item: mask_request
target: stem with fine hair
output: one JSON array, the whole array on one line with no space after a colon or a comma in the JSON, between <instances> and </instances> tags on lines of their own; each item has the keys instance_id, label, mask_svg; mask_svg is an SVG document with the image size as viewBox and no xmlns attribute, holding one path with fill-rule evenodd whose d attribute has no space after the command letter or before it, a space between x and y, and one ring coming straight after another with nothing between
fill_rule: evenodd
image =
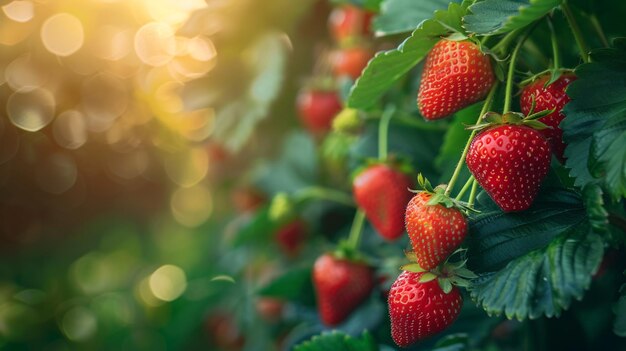
<instances>
[{"instance_id":1,"label":"stem with fine hair","mask_svg":"<svg viewBox=\"0 0 626 351\"><path fill-rule=\"evenodd\" d=\"M602 43L604 47L609 47L610 45L607 38L597 17L594 13L590 16L590 20L593 27Z\"/></svg>"},{"instance_id":2,"label":"stem with fine hair","mask_svg":"<svg viewBox=\"0 0 626 351\"><path fill-rule=\"evenodd\" d=\"M349 195L343 192L328 188L313 186L302 189L295 194L296 201L301 202L305 201L309 199L318 199L336 202L337 203L348 206L355 206L352 196Z\"/></svg>"},{"instance_id":3,"label":"stem with fine hair","mask_svg":"<svg viewBox=\"0 0 626 351\"><path fill-rule=\"evenodd\" d=\"M553 66L555 70L561 69L560 68L560 57L557 38L555 30L552 21L550 17L547 17L547 20L550 31L552 49L553 53Z\"/></svg>"},{"instance_id":4,"label":"stem with fine hair","mask_svg":"<svg viewBox=\"0 0 626 351\"><path fill-rule=\"evenodd\" d=\"M365 213L362 209L358 209L356 212L350 231L347 243L349 248L356 251L358 247L363 226L365 217Z\"/></svg>"},{"instance_id":5,"label":"stem with fine hair","mask_svg":"<svg viewBox=\"0 0 626 351\"><path fill-rule=\"evenodd\" d=\"M581 30L578 24L575 19L574 15L566 1L562 1L561 8L565 16L574 36L576 42L579 48L581 56L584 62L587 63L589 62L589 51Z\"/></svg>"},{"instance_id":6,"label":"stem with fine hair","mask_svg":"<svg viewBox=\"0 0 626 351\"><path fill-rule=\"evenodd\" d=\"M464 148L461 156L459 160L451 178L447 186L444 195L449 196L457 180L463 165L471 142L473 138L476 133L476 130L472 130ZM484 103L475 125L478 125L481 121L483 115L487 112L490 107L498 85L497 81L492 87Z\"/></svg>"},{"instance_id":7,"label":"stem with fine hair","mask_svg":"<svg viewBox=\"0 0 626 351\"><path fill-rule=\"evenodd\" d=\"M388 156L388 133L390 121L391 118L395 112L395 107L391 105L384 110L379 123L378 138L378 157L380 161L386 161Z\"/></svg>"},{"instance_id":8,"label":"stem with fine hair","mask_svg":"<svg viewBox=\"0 0 626 351\"><path fill-rule=\"evenodd\" d=\"M478 182L474 178L471 190L470 195L468 202L468 206L471 208L472 208L475 200L478 186Z\"/></svg>"},{"instance_id":9,"label":"stem with fine hair","mask_svg":"<svg viewBox=\"0 0 626 351\"><path fill-rule=\"evenodd\" d=\"M516 60L521 47L525 40L528 35L524 35L524 36L520 38L515 47L511 56L507 77L505 92L505 100L504 104L503 113L504 114L510 111L512 96L513 78Z\"/></svg>"},{"instance_id":10,"label":"stem with fine hair","mask_svg":"<svg viewBox=\"0 0 626 351\"><path fill-rule=\"evenodd\" d=\"M460 200L463 196L474 180L474 176L472 175L471 175L470 176L464 185L455 198L455 200Z\"/></svg>"}]
</instances>

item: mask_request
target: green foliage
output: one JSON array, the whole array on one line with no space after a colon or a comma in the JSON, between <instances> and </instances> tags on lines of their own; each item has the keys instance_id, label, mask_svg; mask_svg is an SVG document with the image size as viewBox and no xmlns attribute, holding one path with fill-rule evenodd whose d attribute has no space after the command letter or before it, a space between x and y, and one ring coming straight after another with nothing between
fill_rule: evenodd
<instances>
[{"instance_id":1,"label":"green foliage","mask_svg":"<svg viewBox=\"0 0 626 351\"><path fill-rule=\"evenodd\" d=\"M362 336L357 338L340 332L335 331L321 334L322 335L315 336L310 340L298 345L293 349L296 351L325 351L329 350L338 351L375 351L379 350L372 337L368 332L364 332Z\"/></svg>"},{"instance_id":2,"label":"green foliage","mask_svg":"<svg viewBox=\"0 0 626 351\"><path fill-rule=\"evenodd\" d=\"M382 36L407 32L413 31L417 27L419 23L432 17L435 10L446 9L450 1L446 0L431 0L425 1L403 0L386 0L381 5L381 9L380 13L374 20L373 25L377 34Z\"/></svg>"},{"instance_id":3,"label":"green foliage","mask_svg":"<svg viewBox=\"0 0 626 351\"><path fill-rule=\"evenodd\" d=\"M311 278L312 272L312 268L307 266L292 269L277 278L258 290L258 295L263 296L298 302L307 305L314 305L314 298L313 287Z\"/></svg>"},{"instance_id":4,"label":"green foliage","mask_svg":"<svg viewBox=\"0 0 626 351\"><path fill-rule=\"evenodd\" d=\"M452 334L445 337L440 340L435 344L435 348L431 351L464 351L469 349L469 338L467 334Z\"/></svg>"},{"instance_id":5,"label":"green foliage","mask_svg":"<svg viewBox=\"0 0 626 351\"><path fill-rule=\"evenodd\" d=\"M468 8L470 13L463 18L465 29L469 32L484 35L491 35L504 33L525 27L544 16L561 3L561 0L485 0L477 2Z\"/></svg>"},{"instance_id":6,"label":"green foliage","mask_svg":"<svg viewBox=\"0 0 626 351\"><path fill-rule=\"evenodd\" d=\"M505 214L498 211L487 210L472 220L472 236L468 253L470 268L483 273L474 281L470 292L473 299L491 315L505 314L507 318L520 319L559 316L562 311L568 308L573 299L581 299L602 259L603 251L603 240L590 229L580 197L569 191L544 189L543 194L527 212Z\"/></svg>"},{"instance_id":7,"label":"green foliage","mask_svg":"<svg viewBox=\"0 0 626 351\"><path fill-rule=\"evenodd\" d=\"M593 62L579 66L575 72L579 79L569 85L567 92L571 99L564 109L566 117L561 124L564 134L564 139L568 145L565 152L567 159L566 166L571 169L571 175L576 178L575 184L580 187L593 183L600 182L607 193L615 200L626 196L626 83L626 39L621 38L614 41L615 48L599 49L592 52Z\"/></svg>"},{"instance_id":8,"label":"green foliage","mask_svg":"<svg viewBox=\"0 0 626 351\"><path fill-rule=\"evenodd\" d=\"M622 337L626 337L626 285L622 285L621 290L621 295L616 304L614 308L614 312L616 316L614 323L613 330L615 334Z\"/></svg>"},{"instance_id":9,"label":"green foliage","mask_svg":"<svg viewBox=\"0 0 626 351\"><path fill-rule=\"evenodd\" d=\"M421 22L415 31L396 49L377 53L368 65L353 87L347 102L348 106L352 108L367 109L376 104L379 98L411 69L421 61L440 38L454 31L462 32L461 19L466 12L467 4L461 4L451 3L447 10L436 11L434 18Z\"/></svg>"}]
</instances>

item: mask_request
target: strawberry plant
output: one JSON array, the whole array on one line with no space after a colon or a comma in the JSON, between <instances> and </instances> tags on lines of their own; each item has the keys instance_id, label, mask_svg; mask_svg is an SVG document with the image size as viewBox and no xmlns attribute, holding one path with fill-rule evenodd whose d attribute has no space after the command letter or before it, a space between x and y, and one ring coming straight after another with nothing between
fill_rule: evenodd
<instances>
[{"instance_id":1,"label":"strawberry plant","mask_svg":"<svg viewBox=\"0 0 626 351\"><path fill-rule=\"evenodd\" d=\"M342 349L350 350L364 330L380 349L518 350L522 344L538 349L578 349L583 343L594 349L624 347L623 298L618 301L626 260L612 260L610 275L596 275L607 249L623 253L626 224L626 129L624 67L626 60L626 30L614 13L625 6L616 2L600 5L579 1L541 0L510 3L493 0L437 1L372 0L368 1L337 1L329 22L331 40L343 50L334 53L335 86L342 99L343 110L332 116L332 129L299 138L309 141L317 174L303 175L296 164L281 157L275 163L303 181L289 188L267 173L258 175L257 184L274 196L270 209L305 217L314 225L305 250L299 258L305 268L286 269L282 276L259 291L265 296L280 298L302 310L287 320L298 326L290 332L288 347L322 348L331 336L323 332L331 328L345 334ZM362 70L350 45L367 42L370 47L386 47L369 60L363 53ZM590 313L600 313L592 323L586 316ZM581 330L574 337L566 329ZM260 234L247 240L261 240Z\"/></svg>"}]
</instances>

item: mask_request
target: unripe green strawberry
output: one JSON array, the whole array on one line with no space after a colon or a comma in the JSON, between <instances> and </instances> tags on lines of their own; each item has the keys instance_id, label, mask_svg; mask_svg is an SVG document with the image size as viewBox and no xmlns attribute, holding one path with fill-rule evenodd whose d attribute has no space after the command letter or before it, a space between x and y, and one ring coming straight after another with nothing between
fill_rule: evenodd
<instances>
[{"instance_id":1,"label":"unripe green strawberry","mask_svg":"<svg viewBox=\"0 0 626 351\"><path fill-rule=\"evenodd\" d=\"M457 208L448 208L440 204L429 205L428 203L434 194L427 192L418 192L410 201L406 209L405 220L406 228L418 263L424 270L431 270L446 260L448 256L458 248L466 237L468 228L467 221L463 213Z\"/></svg>"},{"instance_id":2,"label":"unripe green strawberry","mask_svg":"<svg viewBox=\"0 0 626 351\"><path fill-rule=\"evenodd\" d=\"M456 41L441 39L432 49L426 58L417 98L418 108L425 119L430 120L440 119L448 116L459 110L484 98L496 81L489 56L481 52L477 45L469 41Z\"/></svg>"}]
</instances>

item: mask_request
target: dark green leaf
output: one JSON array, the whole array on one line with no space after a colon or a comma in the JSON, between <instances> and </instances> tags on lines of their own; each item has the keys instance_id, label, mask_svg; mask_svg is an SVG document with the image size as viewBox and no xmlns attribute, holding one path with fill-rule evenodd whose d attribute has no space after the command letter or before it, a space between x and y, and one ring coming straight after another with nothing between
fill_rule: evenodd
<instances>
[{"instance_id":1,"label":"dark green leaf","mask_svg":"<svg viewBox=\"0 0 626 351\"><path fill-rule=\"evenodd\" d=\"M477 208L482 212L470 217L470 235L468 239L468 267L476 273L483 272L492 272L501 269L511 261L534 250L543 248L559 235L571 229L582 225L585 220L586 214L585 209L579 196L572 192L558 189L550 189L544 188L530 209L522 212L504 213L489 199L481 193L481 206Z\"/></svg>"},{"instance_id":2,"label":"dark green leaf","mask_svg":"<svg viewBox=\"0 0 626 351\"><path fill-rule=\"evenodd\" d=\"M379 98L397 81L412 68L421 61L440 38L450 32L450 28L461 30L461 17L466 13L466 5L451 3L446 11L436 11L434 18L421 22L415 31L396 49L378 53L370 62L352 89L346 105L353 108L366 109L376 104Z\"/></svg>"},{"instance_id":3,"label":"dark green leaf","mask_svg":"<svg viewBox=\"0 0 626 351\"><path fill-rule=\"evenodd\" d=\"M364 332L362 336L357 338L340 332L334 331L335 332L322 333L321 335L315 336L310 340L298 345L293 349L296 351L326 351L330 350L337 351L375 351L379 349L372 336L368 332Z\"/></svg>"},{"instance_id":4,"label":"dark green leaf","mask_svg":"<svg viewBox=\"0 0 626 351\"><path fill-rule=\"evenodd\" d=\"M468 267L483 274L472 282L471 297L490 314L498 315L504 314L509 318L519 319L558 316L563 310L568 308L573 299L581 299L602 259L603 251L603 240L591 230L581 198L574 193L566 190L545 188L529 210L517 213L503 213L485 196L481 194L480 199L482 213L471 218L468 257Z\"/></svg>"},{"instance_id":5,"label":"dark green leaf","mask_svg":"<svg viewBox=\"0 0 626 351\"><path fill-rule=\"evenodd\" d=\"M561 124L564 134L564 140L568 145L565 152L567 159L566 164L575 180L576 186L583 187L589 183L601 182L607 193L615 199L626 196L626 48L601 49L592 52L593 62L579 66L575 72L578 77L566 90L571 100L564 109L566 117Z\"/></svg>"},{"instance_id":6,"label":"dark green leaf","mask_svg":"<svg viewBox=\"0 0 626 351\"><path fill-rule=\"evenodd\" d=\"M418 25L421 22L432 17L435 10L446 9L450 1L446 0L424 0L420 1L410 0L386 0L381 5L381 13L376 18L373 23L377 35L382 36L413 31Z\"/></svg>"},{"instance_id":7,"label":"dark green leaf","mask_svg":"<svg viewBox=\"0 0 626 351\"><path fill-rule=\"evenodd\" d=\"M468 8L470 13L463 18L465 29L469 32L486 35L500 34L512 31L524 27L541 18L554 8L560 4L560 0L485 0L476 3Z\"/></svg>"},{"instance_id":8,"label":"dark green leaf","mask_svg":"<svg viewBox=\"0 0 626 351\"><path fill-rule=\"evenodd\" d=\"M248 244L252 244L267 241L270 236L277 230L278 223L269 217L269 206L265 206L253 214L252 217L239 217L237 224L238 230L233 243L234 246L238 246Z\"/></svg>"},{"instance_id":9,"label":"dark green leaf","mask_svg":"<svg viewBox=\"0 0 626 351\"><path fill-rule=\"evenodd\" d=\"M463 351L469 349L469 338L467 334L460 333L458 334L453 334L446 336L441 339L435 344L435 348L431 351Z\"/></svg>"},{"instance_id":10,"label":"dark green leaf","mask_svg":"<svg viewBox=\"0 0 626 351\"><path fill-rule=\"evenodd\" d=\"M626 337L626 285L623 285L621 289L621 295L616 304L614 308L614 312L616 316L613 327L613 330L615 334L622 337Z\"/></svg>"},{"instance_id":11,"label":"dark green leaf","mask_svg":"<svg viewBox=\"0 0 626 351\"><path fill-rule=\"evenodd\" d=\"M583 198L587 212L588 219L593 230L599 233L606 232L608 223L608 213L604 207L603 193L601 188L595 184L589 184L583 188Z\"/></svg>"},{"instance_id":12,"label":"dark green leaf","mask_svg":"<svg viewBox=\"0 0 626 351\"><path fill-rule=\"evenodd\" d=\"M281 299L299 302L308 305L314 305L314 295L312 282L311 278L312 270L310 267L304 267L302 268L296 268L288 271L265 286L259 289L257 293L261 296L271 297Z\"/></svg>"}]
</instances>

